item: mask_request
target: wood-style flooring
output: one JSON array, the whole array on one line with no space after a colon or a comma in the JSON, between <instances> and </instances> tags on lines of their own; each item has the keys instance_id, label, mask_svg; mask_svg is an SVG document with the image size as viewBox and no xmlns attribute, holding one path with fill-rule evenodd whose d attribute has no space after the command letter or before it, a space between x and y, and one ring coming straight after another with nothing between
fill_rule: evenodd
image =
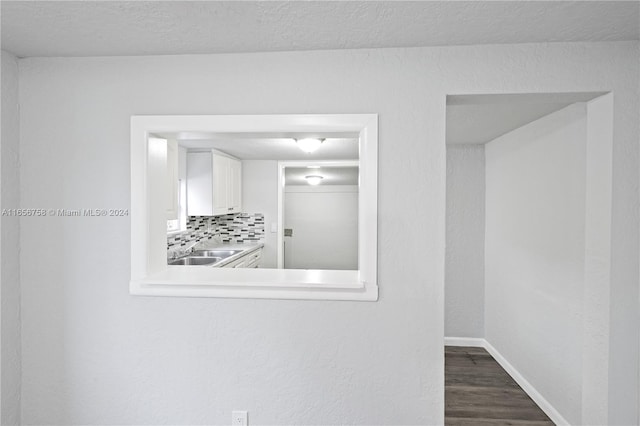
<instances>
[{"instance_id":1,"label":"wood-style flooring","mask_svg":"<svg viewBox=\"0 0 640 426\"><path fill-rule=\"evenodd\" d=\"M472 347L457 347L445 346L445 424L449 426L490 425L502 426L507 425L529 425L534 426L554 424L526 393L519 386L485 349Z\"/></svg>"}]
</instances>

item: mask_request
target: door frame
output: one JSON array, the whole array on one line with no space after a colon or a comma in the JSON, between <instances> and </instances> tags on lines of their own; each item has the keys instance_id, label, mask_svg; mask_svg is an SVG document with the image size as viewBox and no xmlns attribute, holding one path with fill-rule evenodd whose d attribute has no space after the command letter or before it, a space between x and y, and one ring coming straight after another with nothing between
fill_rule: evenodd
<instances>
[{"instance_id":1,"label":"door frame","mask_svg":"<svg viewBox=\"0 0 640 426\"><path fill-rule=\"evenodd\" d=\"M288 167L349 167L360 166L359 160L317 160L315 161L305 160L299 161L278 161L278 192L277 196L278 208L278 215L277 222L278 226L277 241L277 269L284 269L284 203L285 181L285 169ZM362 199L359 195L358 208L359 220L363 212ZM362 250L359 244L359 250Z\"/></svg>"}]
</instances>

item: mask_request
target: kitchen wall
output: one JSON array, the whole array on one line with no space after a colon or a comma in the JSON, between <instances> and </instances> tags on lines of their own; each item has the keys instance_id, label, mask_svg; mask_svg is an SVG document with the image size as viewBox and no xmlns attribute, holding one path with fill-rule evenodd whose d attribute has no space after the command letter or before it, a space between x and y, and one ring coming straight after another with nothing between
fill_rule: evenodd
<instances>
[{"instance_id":1,"label":"kitchen wall","mask_svg":"<svg viewBox=\"0 0 640 426\"><path fill-rule=\"evenodd\" d=\"M485 145L447 145L446 194L446 246L445 269L445 337L453 337L484 338L484 274L485 190Z\"/></svg>"},{"instance_id":2,"label":"kitchen wall","mask_svg":"<svg viewBox=\"0 0 640 426\"><path fill-rule=\"evenodd\" d=\"M188 217L185 231L169 233L167 236L167 249L170 251L175 249L184 248L187 244L200 241L207 242L205 241L228 243L249 243L262 242L264 238L264 216L260 213L250 214L244 213L243 213L216 216L192 216Z\"/></svg>"},{"instance_id":3,"label":"kitchen wall","mask_svg":"<svg viewBox=\"0 0 640 426\"><path fill-rule=\"evenodd\" d=\"M260 267L271 268L277 268L276 233L270 232L272 222L277 224L277 161L249 160L243 160L242 195L242 209L243 213L210 217L188 217L185 231L169 233L167 237L167 247L169 251L183 247L187 244L196 241L206 241L217 237L223 242L239 243L260 241L265 244ZM186 179L186 148L180 147L180 157L179 178ZM263 211L268 212L266 217Z\"/></svg>"},{"instance_id":4,"label":"kitchen wall","mask_svg":"<svg viewBox=\"0 0 640 426\"><path fill-rule=\"evenodd\" d=\"M582 364L583 304L585 287L586 111L585 103L573 105L528 124L486 144L486 339L572 424L582 424Z\"/></svg>"},{"instance_id":5,"label":"kitchen wall","mask_svg":"<svg viewBox=\"0 0 640 426\"><path fill-rule=\"evenodd\" d=\"M277 161L248 161L244 160L243 165L243 195L242 206L243 213L210 217L186 217L186 231L169 233L167 237L167 247L169 251L183 247L188 243L198 240L210 240L215 237L224 242L238 243L259 241L265 243L261 267L276 268L275 243L275 235L267 235L265 231L265 215L261 212L266 209L273 220L277 222L277 194L275 189L277 184ZM178 151L179 155L178 179L186 182L187 154L187 148L180 146ZM273 176L263 169L257 174L253 172L255 166L260 164L273 167Z\"/></svg>"},{"instance_id":6,"label":"kitchen wall","mask_svg":"<svg viewBox=\"0 0 640 426\"><path fill-rule=\"evenodd\" d=\"M20 237L19 220L17 216L2 214L0 221L1 242L0 249L0 322L1 326L0 357L0 424L6 425L20 424L20 398L21 352L19 244ZM20 207L19 158L19 121L18 98L19 85L18 78L18 58L2 50L1 55L1 133L0 154L1 186L0 209L15 209Z\"/></svg>"},{"instance_id":7,"label":"kitchen wall","mask_svg":"<svg viewBox=\"0 0 640 426\"><path fill-rule=\"evenodd\" d=\"M495 93L612 90L615 94L612 292L613 309L609 394L610 423L636 423L638 349L627 342L637 342L638 260L638 42L613 43L541 44L184 56L26 59L20 61L21 143L20 195L23 207L68 208L127 208L129 204L129 119L136 114L379 113L379 239L378 254L380 299L377 303L134 297L128 295L130 227L127 217L57 217L21 219L22 341L22 412L24 424L213 424L227 423L232 409L249 409L253 424L442 424L444 404L443 370L446 158L445 151L445 96L449 93ZM41 259L37 269L29 263L34 255Z\"/></svg>"},{"instance_id":8,"label":"kitchen wall","mask_svg":"<svg viewBox=\"0 0 640 426\"><path fill-rule=\"evenodd\" d=\"M277 268L277 233L271 231L273 223L277 226L278 214L277 188L278 186L278 162L270 160L242 160L242 205L243 211L250 212L259 212L264 215L265 232L263 238L265 244L261 261L261 267L268 268Z\"/></svg>"}]
</instances>

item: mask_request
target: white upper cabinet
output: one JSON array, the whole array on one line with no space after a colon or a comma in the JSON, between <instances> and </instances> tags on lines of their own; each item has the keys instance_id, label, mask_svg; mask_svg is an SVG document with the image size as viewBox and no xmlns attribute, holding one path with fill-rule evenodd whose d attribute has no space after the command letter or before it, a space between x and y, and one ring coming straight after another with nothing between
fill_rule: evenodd
<instances>
[{"instance_id":1,"label":"white upper cabinet","mask_svg":"<svg viewBox=\"0 0 640 426\"><path fill-rule=\"evenodd\" d=\"M229 207L228 203L229 187L229 163L231 159L225 156L213 154L212 156L213 164L213 215L226 214Z\"/></svg>"},{"instance_id":2,"label":"white upper cabinet","mask_svg":"<svg viewBox=\"0 0 640 426\"><path fill-rule=\"evenodd\" d=\"M187 215L192 216L213 216L241 212L241 161L218 151L213 150L204 152L188 152L187 157Z\"/></svg>"},{"instance_id":3,"label":"white upper cabinet","mask_svg":"<svg viewBox=\"0 0 640 426\"><path fill-rule=\"evenodd\" d=\"M176 140L169 140L150 136L148 140L149 148L157 160L157 166L160 168L166 168L166 173L162 172L166 180L163 185L159 185L157 190L159 195L165 200L164 204L166 215L166 220L173 220L178 219L179 208L178 205L179 178L178 173L178 145Z\"/></svg>"},{"instance_id":4,"label":"white upper cabinet","mask_svg":"<svg viewBox=\"0 0 640 426\"><path fill-rule=\"evenodd\" d=\"M213 215L213 179L212 156L212 152L199 152L195 153L187 152L187 216L209 216Z\"/></svg>"},{"instance_id":5,"label":"white upper cabinet","mask_svg":"<svg viewBox=\"0 0 640 426\"><path fill-rule=\"evenodd\" d=\"M233 212L241 212L242 188L242 164L239 160L229 158L229 179L227 199L228 205L227 207L232 209Z\"/></svg>"}]
</instances>

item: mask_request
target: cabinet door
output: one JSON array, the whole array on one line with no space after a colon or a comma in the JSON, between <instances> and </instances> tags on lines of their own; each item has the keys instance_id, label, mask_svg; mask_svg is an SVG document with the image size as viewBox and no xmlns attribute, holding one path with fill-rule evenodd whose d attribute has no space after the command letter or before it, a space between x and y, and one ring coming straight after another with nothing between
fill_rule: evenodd
<instances>
[{"instance_id":1,"label":"cabinet door","mask_svg":"<svg viewBox=\"0 0 640 426\"><path fill-rule=\"evenodd\" d=\"M187 158L187 207L189 216L213 216L241 212L241 161L214 152L189 152Z\"/></svg>"},{"instance_id":2,"label":"cabinet door","mask_svg":"<svg viewBox=\"0 0 640 426\"><path fill-rule=\"evenodd\" d=\"M221 155L213 154L213 186L212 190L213 204L213 215L225 214L230 212L228 204L229 192L229 178L230 158Z\"/></svg>"},{"instance_id":3,"label":"cabinet door","mask_svg":"<svg viewBox=\"0 0 640 426\"><path fill-rule=\"evenodd\" d=\"M228 207L230 208L230 212L241 212L242 177L242 165L241 161L233 159L229 159L229 174L228 197Z\"/></svg>"},{"instance_id":4,"label":"cabinet door","mask_svg":"<svg viewBox=\"0 0 640 426\"><path fill-rule=\"evenodd\" d=\"M246 263L246 268L259 268L260 262L262 255L262 248L261 248L248 255L248 259Z\"/></svg>"},{"instance_id":5,"label":"cabinet door","mask_svg":"<svg viewBox=\"0 0 640 426\"><path fill-rule=\"evenodd\" d=\"M246 261L244 260L241 261L241 262L234 264L233 268L244 268L247 266L245 265Z\"/></svg>"},{"instance_id":6,"label":"cabinet door","mask_svg":"<svg viewBox=\"0 0 640 426\"><path fill-rule=\"evenodd\" d=\"M244 267L246 261L244 256L240 258L235 260L223 266L223 268L240 268Z\"/></svg>"},{"instance_id":7,"label":"cabinet door","mask_svg":"<svg viewBox=\"0 0 640 426\"><path fill-rule=\"evenodd\" d=\"M179 186L178 173L178 145L176 140L167 140L167 220L174 220L178 219L178 190Z\"/></svg>"},{"instance_id":8,"label":"cabinet door","mask_svg":"<svg viewBox=\"0 0 640 426\"><path fill-rule=\"evenodd\" d=\"M209 152L189 152L187 155L187 214L190 216L213 216L212 183L212 154Z\"/></svg>"}]
</instances>

